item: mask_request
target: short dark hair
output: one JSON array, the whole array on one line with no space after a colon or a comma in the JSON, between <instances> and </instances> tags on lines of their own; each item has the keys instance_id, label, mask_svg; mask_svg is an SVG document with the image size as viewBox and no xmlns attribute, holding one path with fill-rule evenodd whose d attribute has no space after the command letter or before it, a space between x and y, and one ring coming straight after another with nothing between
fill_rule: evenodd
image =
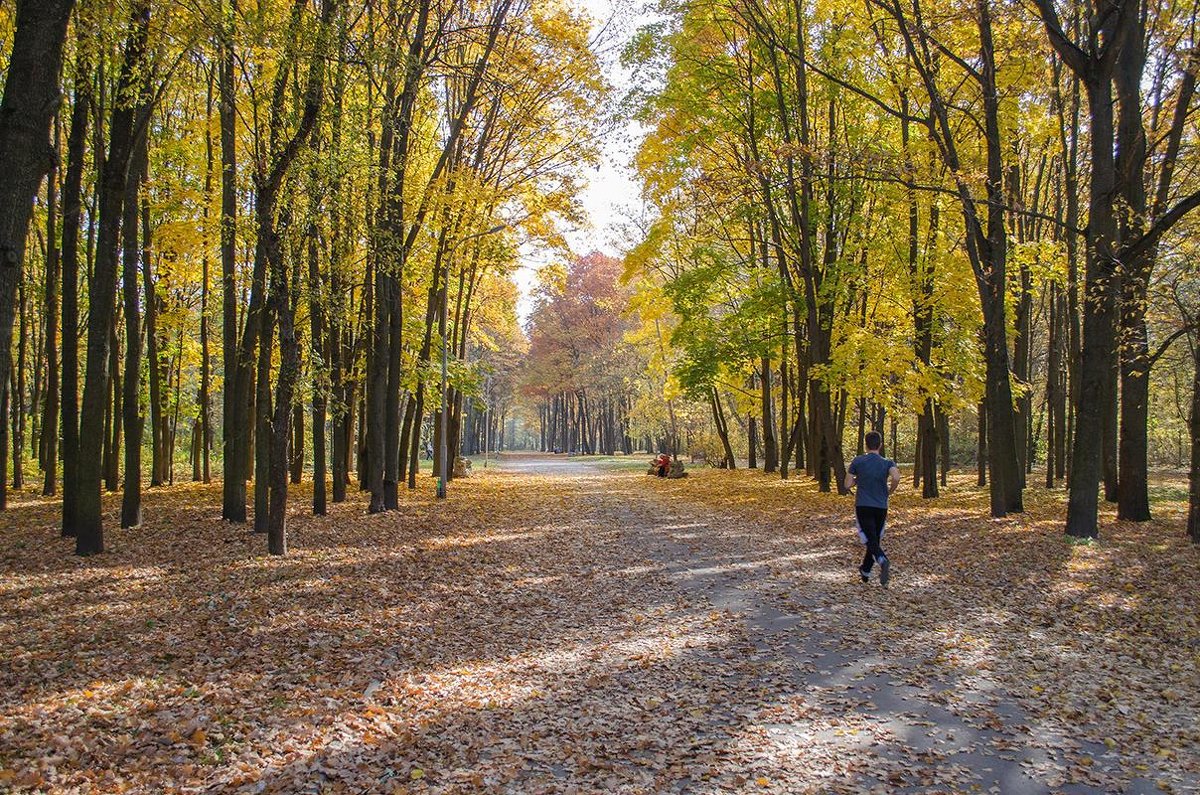
<instances>
[{"instance_id":1,"label":"short dark hair","mask_svg":"<svg viewBox=\"0 0 1200 795\"><path fill-rule=\"evenodd\" d=\"M882 435L877 431L872 430L865 435L865 445L868 450L877 451L881 449L883 441Z\"/></svg>"}]
</instances>

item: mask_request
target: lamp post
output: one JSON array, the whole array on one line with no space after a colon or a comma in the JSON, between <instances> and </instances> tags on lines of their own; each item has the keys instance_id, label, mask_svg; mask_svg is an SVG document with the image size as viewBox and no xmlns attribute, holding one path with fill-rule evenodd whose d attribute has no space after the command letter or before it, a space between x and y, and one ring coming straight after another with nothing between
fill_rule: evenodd
<instances>
[{"instance_id":1,"label":"lamp post","mask_svg":"<svg viewBox=\"0 0 1200 795\"><path fill-rule=\"evenodd\" d=\"M440 413L439 474L436 495L440 500L447 497L449 443L448 438L448 336L449 329L448 308L448 292L450 273L449 255L460 245L469 240L497 233L507 228L507 224L499 224L487 230L464 237L457 241L447 254L442 287L441 306L441 382L440 386L441 396Z\"/></svg>"}]
</instances>

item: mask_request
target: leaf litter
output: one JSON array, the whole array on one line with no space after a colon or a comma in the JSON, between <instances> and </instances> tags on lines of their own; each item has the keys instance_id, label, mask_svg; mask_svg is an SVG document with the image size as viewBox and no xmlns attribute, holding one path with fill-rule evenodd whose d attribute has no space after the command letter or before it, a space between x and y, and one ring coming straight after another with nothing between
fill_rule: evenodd
<instances>
[{"instance_id":1,"label":"leaf litter","mask_svg":"<svg viewBox=\"0 0 1200 795\"><path fill-rule=\"evenodd\" d=\"M1148 526L1106 522L1100 544L1069 546L1060 535L1061 495L1028 490L1026 516L987 520L981 495L961 483L934 502L901 495L892 513L887 545L897 571L889 591L857 582L847 500L754 473L696 472L686 481L663 482L624 472L580 469L553 475L494 471L452 485L452 497L440 505L426 490L407 495L399 512L368 516L358 494L323 518L296 511L289 519L293 553L281 560L263 556L264 538L216 519L220 487L182 486L148 492L145 526L111 533L108 554L79 560L55 533L56 504L25 497L0 518L0 792L158 792L964 792L987 791L989 765L1015 764L1045 791L1122 791L1146 781L1162 791L1197 791L1200 739L1193 717L1200 643L1196 551L1180 544L1182 517L1176 505ZM292 505L307 505L301 486Z\"/></svg>"}]
</instances>

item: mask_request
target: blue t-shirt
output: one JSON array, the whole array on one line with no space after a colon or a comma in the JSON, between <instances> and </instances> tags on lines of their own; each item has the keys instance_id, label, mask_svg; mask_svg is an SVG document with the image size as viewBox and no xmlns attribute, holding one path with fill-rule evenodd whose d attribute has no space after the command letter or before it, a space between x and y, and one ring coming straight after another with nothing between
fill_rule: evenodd
<instances>
[{"instance_id":1,"label":"blue t-shirt","mask_svg":"<svg viewBox=\"0 0 1200 795\"><path fill-rule=\"evenodd\" d=\"M896 466L895 462L876 453L868 453L854 458L849 467L848 472L857 478L856 506L886 509L888 505L888 476L891 468Z\"/></svg>"}]
</instances>

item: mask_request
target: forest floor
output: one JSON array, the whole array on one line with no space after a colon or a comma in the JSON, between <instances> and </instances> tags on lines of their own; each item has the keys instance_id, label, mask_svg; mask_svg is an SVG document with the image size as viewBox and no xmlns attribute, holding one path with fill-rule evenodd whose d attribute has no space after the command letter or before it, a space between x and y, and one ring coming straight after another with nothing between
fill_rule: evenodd
<instances>
[{"instance_id":1,"label":"forest floor","mask_svg":"<svg viewBox=\"0 0 1200 795\"><path fill-rule=\"evenodd\" d=\"M142 528L107 531L105 555L80 560L57 534L57 504L19 495L0 520L0 792L192 793L559 792L1013 793L1200 792L1200 732L1194 714L1200 683L1200 553L1183 538L1186 479L1165 476L1155 482L1155 521L1138 526L1105 515L1099 543L1070 545L1062 534L1063 495L1029 488L1026 514L992 521L983 494L963 476L939 500L923 501L906 487L896 496L885 543L894 566L890 589L860 582L850 499L819 494L810 482L702 468L679 482L645 477L640 463L512 455L452 487L448 501L435 502L430 485L403 497L400 512L369 516L359 493L318 519L304 512L311 487L296 488L287 558L267 558L264 538L219 520L220 485L148 490Z\"/></svg>"}]
</instances>

